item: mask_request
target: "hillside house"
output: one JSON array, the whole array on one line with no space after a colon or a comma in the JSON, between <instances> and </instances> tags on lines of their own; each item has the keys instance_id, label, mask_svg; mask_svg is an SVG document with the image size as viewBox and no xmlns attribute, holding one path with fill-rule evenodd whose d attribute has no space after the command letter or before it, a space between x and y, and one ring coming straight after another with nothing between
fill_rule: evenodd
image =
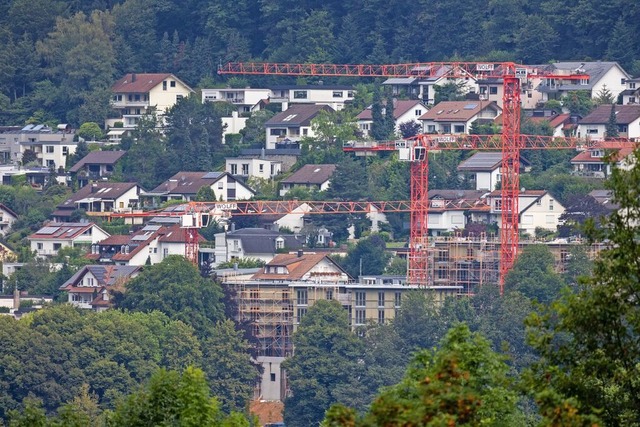
<instances>
[{"instance_id":1,"label":"hillside house","mask_svg":"<svg viewBox=\"0 0 640 427\"><path fill-rule=\"evenodd\" d=\"M298 239L295 235L283 233L273 230L269 230L262 228L246 228L215 234L215 248L213 266L236 259L249 258L270 262L278 252L289 250L297 250L302 248L303 241Z\"/></svg>"},{"instance_id":2,"label":"hillside house","mask_svg":"<svg viewBox=\"0 0 640 427\"><path fill-rule=\"evenodd\" d=\"M603 140L606 136L606 127L609 121L611 113L611 105L600 105L592 112L583 118L578 125L577 130L577 137L588 138L592 140ZM616 122L618 127L618 136L621 138L640 139L640 105L630 105L615 105Z\"/></svg>"},{"instance_id":3,"label":"hillside house","mask_svg":"<svg viewBox=\"0 0 640 427\"><path fill-rule=\"evenodd\" d=\"M78 187L83 187L91 181L95 181L107 179L113 175L116 165L123 157L127 151L120 150L106 151L99 150L89 152L86 156L81 159L68 170L71 182L76 180Z\"/></svg>"},{"instance_id":4,"label":"hillside house","mask_svg":"<svg viewBox=\"0 0 640 427\"><path fill-rule=\"evenodd\" d=\"M331 107L326 105L304 104L294 104L286 110L275 115L265 122L266 142L266 149L268 150L288 146L295 146L297 149L297 143L304 137L314 137L315 133L311 125L311 121L322 111L332 112L334 111Z\"/></svg>"},{"instance_id":5,"label":"hillside house","mask_svg":"<svg viewBox=\"0 0 640 427\"><path fill-rule=\"evenodd\" d=\"M536 89L542 93L542 102L553 99L559 100L572 91L586 91L590 94L591 98L597 98L604 88L610 91L615 99L626 89L625 81L632 77L616 62L612 62L598 61L594 62L584 61L570 61L566 62L557 62L546 67L546 71L557 75L586 74L590 78L581 80L565 79L561 77L549 78L544 78L541 83Z\"/></svg>"},{"instance_id":6,"label":"hillside house","mask_svg":"<svg viewBox=\"0 0 640 427\"><path fill-rule=\"evenodd\" d=\"M128 212L139 205L139 195L142 189L137 183L101 182L86 185L71 196L57 207L55 211L51 215L54 220L63 222L68 220L79 210L90 213L93 212Z\"/></svg>"},{"instance_id":7,"label":"hillside house","mask_svg":"<svg viewBox=\"0 0 640 427\"><path fill-rule=\"evenodd\" d=\"M85 309L92 309L95 311L103 311L111 307L112 304L110 292L113 289L120 288L128 281L138 275L141 270L139 266L109 265L88 265L83 267L61 286L59 289L68 293L68 302L74 306Z\"/></svg>"},{"instance_id":8,"label":"hillside house","mask_svg":"<svg viewBox=\"0 0 640 427\"><path fill-rule=\"evenodd\" d=\"M469 134L472 126L476 122L480 124L490 124L502 113L502 109L494 102L484 103L480 101L443 101L433 107L419 118L423 125L423 132L432 134L436 133L445 134Z\"/></svg>"},{"instance_id":9,"label":"hillside house","mask_svg":"<svg viewBox=\"0 0 640 427\"><path fill-rule=\"evenodd\" d=\"M634 78L632 79L627 79L625 82L626 87L624 91L622 91L620 95L621 99L621 103L624 105L633 104L640 104L640 78Z\"/></svg>"},{"instance_id":10,"label":"hillside house","mask_svg":"<svg viewBox=\"0 0 640 427\"><path fill-rule=\"evenodd\" d=\"M11 229L14 223L18 218L17 214L12 210L4 204L0 203L0 236L5 236Z\"/></svg>"},{"instance_id":11,"label":"hillside house","mask_svg":"<svg viewBox=\"0 0 640 427\"><path fill-rule=\"evenodd\" d=\"M256 158L243 157L239 158L225 158L225 170L230 174L236 176L240 176L246 179L251 178L263 179L267 180L272 179L282 172L282 162L277 160L268 160L265 158Z\"/></svg>"},{"instance_id":12,"label":"hillside house","mask_svg":"<svg viewBox=\"0 0 640 427\"><path fill-rule=\"evenodd\" d=\"M285 111L295 104L304 104L325 105L336 111L344 108L345 103L352 101L355 95L355 91L352 86L338 85L329 85L320 84L316 85L303 85L273 86L269 87L270 92L269 97L269 103L282 103L282 111Z\"/></svg>"},{"instance_id":13,"label":"hillside house","mask_svg":"<svg viewBox=\"0 0 640 427\"><path fill-rule=\"evenodd\" d=\"M623 169L629 169L631 162L630 157L635 149L630 145L621 147L617 142L599 141L596 145L581 152L571 159L571 163L573 167L573 174L581 176L600 178L606 178L610 176L612 171L612 166L604 159L607 155L615 153L615 158L617 159L616 166Z\"/></svg>"},{"instance_id":14,"label":"hillside house","mask_svg":"<svg viewBox=\"0 0 640 427\"><path fill-rule=\"evenodd\" d=\"M429 200L428 215L428 222L429 232L433 235L438 235L444 233L448 233L455 230L461 230L465 228L470 218L469 211L471 208L477 209L485 204L481 197L487 192L475 190L429 190L428 195Z\"/></svg>"},{"instance_id":15,"label":"hillside house","mask_svg":"<svg viewBox=\"0 0 640 427\"><path fill-rule=\"evenodd\" d=\"M458 171L468 176L471 181L475 182L475 186L476 190L485 190L494 191L501 181L502 152L477 152L470 157L459 164ZM530 162L521 156L520 159L520 168L522 172L526 172L530 170Z\"/></svg>"},{"instance_id":16,"label":"hillside house","mask_svg":"<svg viewBox=\"0 0 640 427\"><path fill-rule=\"evenodd\" d=\"M269 99L271 95L271 90L264 88L224 88L202 89L202 102L226 102L232 104L237 108L236 112L240 115L247 115L254 111L259 110L261 101Z\"/></svg>"},{"instance_id":17,"label":"hillside house","mask_svg":"<svg viewBox=\"0 0 640 427\"><path fill-rule=\"evenodd\" d=\"M280 188L279 195L283 196L292 189L297 187L301 187L316 191L323 191L329 188L331 181L331 177L335 171L337 165L331 164L307 164L295 172L290 176L280 181Z\"/></svg>"},{"instance_id":18,"label":"hillside house","mask_svg":"<svg viewBox=\"0 0 640 427\"><path fill-rule=\"evenodd\" d=\"M147 206L155 207L170 200L193 201L201 188L208 187L214 192L217 201L224 201L247 200L254 196L255 192L244 183L227 172L188 172L185 171L177 173L151 191L139 193L143 197Z\"/></svg>"},{"instance_id":19,"label":"hillside house","mask_svg":"<svg viewBox=\"0 0 640 427\"><path fill-rule=\"evenodd\" d=\"M171 73L128 73L113 84L111 90L113 94L111 105L117 116L116 118L108 119L105 124L109 128L114 128L109 131L123 133L135 129L140 119L154 109L158 117L160 125L162 124L164 114L181 99L187 97L194 92L191 88ZM119 128L114 127L116 122L121 122L123 126Z\"/></svg>"},{"instance_id":20,"label":"hillside house","mask_svg":"<svg viewBox=\"0 0 640 427\"><path fill-rule=\"evenodd\" d=\"M428 110L427 106L420 100L394 100L394 109L393 109L394 125L397 133L401 123L412 122L419 123L418 119ZM358 127L364 137L370 136L371 128L373 120L372 110L373 106L369 106L356 116ZM386 107L383 107L383 115L385 110Z\"/></svg>"},{"instance_id":21,"label":"hillside house","mask_svg":"<svg viewBox=\"0 0 640 427\"><path fill-rule=\"evenodd\" d=\"M53 128L42 124L38 125L30 124L23 127L5 127L0 130L0 157L2 163L18 165L23 162L23 154L28 150L35 154L37 164L48 169L52 168L57 169L66 166L67 157L75 153L77 144L74 140L74 130L65 125L59 128Z\"/></svg>"},{"instance_id":22,"label":"hillside house","mask_svg":"<svg viewBox=\"0 0 640 427\"><path fill-rule=\"evenodd\" d=\"M95 224L90 222L81 222L77 223L69 222L49 222L34 233L27 237L30 243L31 250L36 252L36 256L39 258L51 257L57 255L59 250L64 247L91 246L91 245L107 239L110 235Z\"/></svg>"}]
</instances>

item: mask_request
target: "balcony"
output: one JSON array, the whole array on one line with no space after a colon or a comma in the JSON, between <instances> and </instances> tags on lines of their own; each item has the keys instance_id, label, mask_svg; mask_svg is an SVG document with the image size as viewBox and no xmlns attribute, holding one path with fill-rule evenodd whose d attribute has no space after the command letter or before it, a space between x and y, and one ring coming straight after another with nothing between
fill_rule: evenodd
<instances>
[{"instance_id":1,"label":"balcony","mask_svg":"<svg viewBox=\"0 0 640 427\"><path fill-rule=\"evenodd\" d=\"M148 108L150 104L149 105L149 101L145 101L141 100L135 101L121 100L123 101L112 101L112 107L116 109L127 108Z\"/></svg>"}]
</instances>

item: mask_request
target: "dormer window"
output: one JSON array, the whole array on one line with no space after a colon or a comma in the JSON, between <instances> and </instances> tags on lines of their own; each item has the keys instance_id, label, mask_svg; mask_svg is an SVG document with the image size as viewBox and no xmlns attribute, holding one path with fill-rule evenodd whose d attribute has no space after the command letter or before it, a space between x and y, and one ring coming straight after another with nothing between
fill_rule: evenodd
<instances>
[{"instance_id":1,"label":"dormer window","mask_svg":"<svg viewBox=\"0 0 640 427\"><path fill-rule=\"evenodd\" d=\"M282 237L278 237L277 239L276 237L275 244L276 250L280 249L284 249L284 240Z\"/></svg>"},{"instance_id":2,"label":"dormer window","mask_svg":"<svg viewBox=\"0 0 640 427\"><path fill-rule=\"evenodd\" d=\"M604 157L604 150L600 149L594 149L596 150L591 150L591 157L594 158L600 158Z\"/></svg>"}]
</instances>

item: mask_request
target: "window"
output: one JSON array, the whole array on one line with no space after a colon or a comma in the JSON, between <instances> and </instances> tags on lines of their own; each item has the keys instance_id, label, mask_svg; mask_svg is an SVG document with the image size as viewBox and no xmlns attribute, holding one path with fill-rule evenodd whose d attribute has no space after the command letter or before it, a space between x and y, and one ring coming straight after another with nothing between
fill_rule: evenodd
<instances>
[{"instance_id":1,"label":"window","mask_svg":"<svg viewBox=\"0 0 640 427\"><path fill-rule=\"evenodd\" d=\"M447 279L447 268L444 266L439 266L437 272L437 278L442 280L443 279Z\"/></svg>"},{"instance_id":2,"label":"window","mask_svg":"<svg viewBox=\"0 0 640 427\"><path fill-rule=\"evenodd\" d=\"M307 97L307 91L304 91L300 90L298 91L294 91L294 99L306 99Z\"/></svg>"},{"instance_id":3,"label":"window","mask_svg":"<svg viewBox=\"0 0 640 427\"><path fill-rule=\"evenodd\" d=\"M420 117L422 114L422 110L420 109L416 109L414 112L414 113L416 117Z\"/></svg>"},{"instance_id":4,"label":"window","mask_svg":"<svg viewBox=\"0 0 640 427\"><path fill-rule=\"evenodd\" d=\"M176 96L176 102L178 102L183 99L183 95L179 94L177 95Z\"/></svg>"},{"instance_id":5,"label":"window","mask_svg":"<svg viewBox=\"0 0 640 427\"><path fill-rule=\"evenodd\" d=\"M220 181L219 183L218 181L218 189L222 190L223 188L224 190L224 182Z\"/></svg>"},{"instance_id":6,"label":"window","mask_svg":"<svg viewBox=\"0 0 640 427\"><path fill-rule=\"evenodd\" d=\"M465 126L463 125L455 125L454 128L454 133L464 133L465 131Z\"/></svg>"},{"instance_id":7,"label":"window","mask_svg":"<svg viewBox=\"0 0 640 427\"><path fill-rule=\"evenodd\" d=\"M587 130L587 134L596 134L598 133L598 129L596 128L588 128Z\"/></svg>"},{"instance_id":8,"label":"window","mask_svg":"<svg viewBox=\"0 0 640 427\"><path fill-rule=\"evenodd\" d=\"M435 125L427 125L427 133L435 133Z\"/></svg>"},{"instance_id":9,"label":"window","mask_svg":"<svg viewBox=\"0 0 640 427\"><path fill-rule=\"evenodd\" d=\"M618 132L620 132L624 133L628 132L628 126L626 125L620 125L619 123L618 128Z\"/></svg>"},{"instance_id":10,"label":"window","mask_svg":"<svg viewBox=\"0 0 640 427\"><path fill-rule=\"evenodd\" d=\"M264 164L259 164L259 172L262 173L264 172Z\"/></svg>"},{"instance_id":11,"label":"window","mask_svg":"<svg viewBox=\"0 0 640 427\"><path fill-rule=\"evenodd\" d=\"M623 86L626 82L626 79L625 78L621 78L621 83Z\"/></svg>"},{"instance_id":12,"label":"window","mask_svg":"<svg viewBox=\"0 0 640 427\"><path fill-rule=\"evenodd\" d=\"M249 164L245 164L247 163L243 164L242 165L242 175L248 175L249 173Z\"/></svg>"},{"instance_id":13,"label":"window","mask_svg":"<svg viewBox=\"0 0 640 427\"><path fill-rule=\"evenodd\" d=\"M239 240L233 240L233 249L234 251L238 251L239 249Z\"/></svg>"},{"instance_id":14,"label":"window","mask_svg":"<svg viewBox=\"0 0 640 427\"><path fill-rule=\"evenodd\" d=\"M162 90L165 91L167 90L167 83L168 82L164 81L162 83Z\"/></svg>"},{"instance_id":15,"label":"window","mask_svg":"<svg viewBox=\"0 0 640 427\"><path fill-rule=\"evenodd\" d=\"M303 136L307 136L308 134L308 128L302 128L302 130Z\"/></svg>"},{"instance_id":16,"label":"window","mask_svg":"<svg viewBox=\"0 0 640 427\"><path fill-rule=\"evenodd\" d=\"M62 154L66 156L67 155L69 154L68 149L68 147L67 146L63 146L62 149Z\"/></svg>"},{"instance_id":17,"label":"window","mask_svg":"<svg viewBox=\"0 0 640 427\"><path fill-rule=\"evenodd\" d=\"M113 100L118 102L122 101L122 95L120 94L118 95L114 95Z\"/></svg>"},{"instance_id":18,"label":"window","mask_svg":"<svg viewBox=\"0 0 640 427\"><path fill-rule=\"evenodd\" d=\"M555 222L555 216L553 215L546 215L545 220L546 224L554 224Z\"/></svg>"},{"instance_id":19,"label":"window","mask_svg":"<svg viewBox=\"0 0 640 427\"><path fill-rule=\"evenodd\" d=\"M283 249L284 247L284 239L282 237L278 237L275 242L276 244L276 249Z\"/></svg>"},{"instance_id":20,"label":"window","mask_svg":"<svg viewBox=\"0 0 640 427\"><path fill-rule=\"evenodd\" d=\"M276 374L274 373L270 373L270 381L275 382L276 380Z\"/></svg>"},{"instance_id":21,"label":"window","mask_svg":"<svg viewBox=\"0 0 640 427\"><path fill-rule=\"evenodd\" d=\"M301 289L297 290L297 304L300 305L307 305L308 303L308 293L307 289Z\"/></svg>"},{"instance_id":22,"label":"window","mask_svg":"<svg viewBox=\"0 0 640 427\"><path fill-rule=\"evenodd\" d=\"M542 204L542 200L540 199L539 198L536 202L536 206L541 206Z\"/></svg>"},{"instance_id":23,"label":"window","mask_svg":"<svg viewBox=\"0 0 640 427\"><path fill-rule=\"evenodd\" d=\"M502 201L500 200L495 200L494 209L497 211L501 211L502 205Z\"/></svg>"},{"instance_id":24,"label":"window","mask_svg":"<svg viewBox=\"0 0 640 427\"><path fill-rule=\"evenodd\" d=\"M555 200L551 199L549 201L549 209L550 211L554 210L554 201Z\"/></svg>"},{"instance_id":25,"label":"window","mask_svg":"<svg viewBox=\"0 0 640 427\"><path fill-rule=\"evenodd\" d=\"M327 290L326 293L326 299L329 300L333 300L333 290Z\"/></svg>"},{"instance_id":26,"label":"window","mask_svg":"<svg viewBox=\"0 0 640 427\"><path fill-rule=\"evenodd\" d=\"M134 96L134 100L136 101L140 101L140 94L135 94Z\"/></svg>"},{"instance_id":27,"label":"window","mask_svg":"<svg viewBox=\"0 0 640 427\"><path fill-rule=\"evenodd\" d=\"M38 250L42 250L43 248L43 243L37 243L37 248Z\"/></svg>"},{"instance_id":28,"label":"window","mask_svg":"<svg viewBox=\"0 0 640 427\"><path fill-rule=\"evenodd\" d=\"M237 173L238 167L237 169L237 164L231 164L230 167L230 172L232 175L236 175Z\"/></svg>"},{"instance_id":29,"label":"window","mask_svg":"<svg viewBox=\"0 0 640 427\"><path fill-rule=\"evenodd\" d=\"M46 146L46 152L47 154L51 154L54 153L54 146Z\"/></svg>"},{"instance_id":30,"label":"window","mask_svg":"<svg viewBox=\"0 0 640 427\"><path fill-rule=\"evenodd\" d=\"M378 307L384 307L385 303L385 292L378 292Z\"/></svg>"},{"instance_id":31,"label":"window","mask_svg":"<svg viewBox=\"0 0 640 427\"><path fill-rule=\"evenodd\" d=\"M46 166L49 168L55 167L55 163L54 160L47 160L46 162Z\"/></svg>"},{"instance_id":32,"label":"window","mask_svg":"<svg viewBox=\"0 0 640 427\"><path fill-rule=\"evenodd\" d=\"M401 304L402 294L401 292L395 292L394 305L394 307L398 308Z\"/></svg>"},{"instance_id":33,"label":"window","mask_svg":"<svg viewBox=\"0 0 640 427\"><path fill-rule=\"evenodd\" d=\"M451 125L443 125L442 128L443 133L447 134L451 133Z\"/></svg>"},{"instance_id":34,"label":"window","mask_svg":"<svg viewBox=\"0 0 640 427\"><path fill-rule=\"evenodd\" d=\"M636 87L636 83L629 82L628 84L630 89L635 89Z\"/></svg>"},{"instance_id":35,"label":"window","mask_svg":"<svg viewBox=\"0 0 640 427\"><path fill-rule=\"evenodd\" d=\"M362 291L356 291L355 294L355 306L359 307L363 307L366 306L366 292Z\"/></svg>"},{"instance_id":36,"label":"window","mask_svg":"<svg viewBox=\"0 0 640 427\"><path fill-rule=\"evenodd\" d=\"M629 101L627 101L631 104L637 103L636 102L636 98L634 97L629 97Z\"/></svg>"},{"instance_id":37,"label":"window","mask_svg":"<svg viewBox=\"0 0 640 427\"><path fill-rule=\"evenodd\" d=\"M348 91L347 93L347 97L352 98L354 97L354 92L352 91Z\"/></svg>"},{"instance_id":38,"label":"window","mask_svg":"<svg viewBox=\"0 0 640 427\"><path fill-rule=\"evenodd\" d=\"M170 87L176 87L176 81L172 81L174 80L170 81Z\"/></svg>"},{"instance_id":39,"label":"window","mask_svg":"<svg viewBox=\"0 0 640 427\"><path fill-rule=\"evenodd\" d=\"M366 310L362 309L356 309L355 312L355 324L358 325L364 325L366 321Z\"/></svg>"},{"instance_id":40,"label":"window","mask_svg":"<svg viewBox=\"0 0 640 427\"><path fill-rule=\"evenodd\" d=\"M273 136L282 136L286 135L286 129L276 129L272 128L271 130L270 128L270 135Z\"/></svg>"},{"instance_id":41,"label":"window","mask_svg":"<svg viewBox=\"0 0 640 427\"><path fill-rule=\"evenodd\" d=\"M61 243L54 243L53 245L53 249L56 251L61 249Z\"/></svg>"},{"instance_id":42,"label":"window","mask_svg":"<svg viewBox=\"0 0 640 427\"><path fill-rule=\"evenodd\" d=\"M333 98L342 98L343 96L343 92L341 91L333 91Z\"/></svg>"},{"instance_id":43,"label":"window","mask_svg":"<svg viewBox=\"0 0 640 427\"><path fill-rule=\"evenodd\" d=\"M492 95L497 95L498 91L498 87L496 86L490 86L489 89L489 94Z\"/></svg>"},{"instance_id":44,"label":"window","mask_svg":"<svg viewBox=\"0 0 640 427\"><path fill-rule=\"evenodd\" d=\"M379 324L383 324L385 320L385 310L383 309L379 309L378 312L378 322Z\"/></svg>"},{"instance_id":45,"label":"window","mask_svg":"<svg viewBox=\"0 0 640 427\"><path fill-rule=\"evenodd\" d=\"M307 309L308 308L298 308L297 311L297 323L300 323L301 319L306 315Z\"/></svg>"},{"instance_id":46,"label":"window","mask_svg":"<svg viewBox=\"0 0 640 427\"><path fill-rule=\"evenodd\" d=\"M446 250L439 250L438 253L438 262L445 262L449 260L449 252Z\"/></svg>"}]
</instances>

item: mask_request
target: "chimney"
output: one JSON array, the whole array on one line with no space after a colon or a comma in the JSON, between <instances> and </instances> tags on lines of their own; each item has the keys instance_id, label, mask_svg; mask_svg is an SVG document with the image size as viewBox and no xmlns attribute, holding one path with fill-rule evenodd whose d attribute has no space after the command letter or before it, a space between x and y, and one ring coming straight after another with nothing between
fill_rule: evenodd
<instances>
[{"instance_id":1,"label":"chimney","mask_svg":"<svg viewBox=\"0 0 640 427\"><path fill-rule=\"evenodd\" d=\"M97 184L95 183L93 183L91 187L91 193L95 193L97 190Z\"/></svg>"},{"instance_id":2,"label":"chimney","mask_svg":"<svg viewBox=\"0 0 640 427\"><path fill-rule=\"evenodd\" d=\"M132 73L131 76L131 81L132 83L136 81L137 77L135 73Z\"/></svg>"},{"instance_id":3,"label":"chimney","mask_svg":"<svg viewBox=\"0 0 640 427\"><path fill-rule=\"evenodd\" d=\"M231 232L234 232L235 230L235 223L233 222L231 222Z\"/></svg>"},{"instance_id":4,"label":"chimney","mask_svg":"<svg viewBox=\"0 0 640 427\"><path fill-rule=\"evenodd\" d=\"M16 286L14 290L13 297L13 307L15 311L19 310L20 306L20 292Z\"/></svg>"},{"instance_id":5,"label":"chimney","mask_svg":"<svg viewBox=\"0 0 640 427\"><path fill-rule=\"evenodd\" d=\"M302 249L299 249L297 252L297 257L300 258L302 257L304 253Z\"/></svg>"},{"instance_id":6,"label":"chimney","mask_svg":"<svg viewBox=\"0 0 640 427\"><path fill-rule=\"evenodd\" d=\"M266 156L265 148L263 146L261 149L260 155L260 159L263 159L264 160Z\"/></svg>"}]
</instances>

